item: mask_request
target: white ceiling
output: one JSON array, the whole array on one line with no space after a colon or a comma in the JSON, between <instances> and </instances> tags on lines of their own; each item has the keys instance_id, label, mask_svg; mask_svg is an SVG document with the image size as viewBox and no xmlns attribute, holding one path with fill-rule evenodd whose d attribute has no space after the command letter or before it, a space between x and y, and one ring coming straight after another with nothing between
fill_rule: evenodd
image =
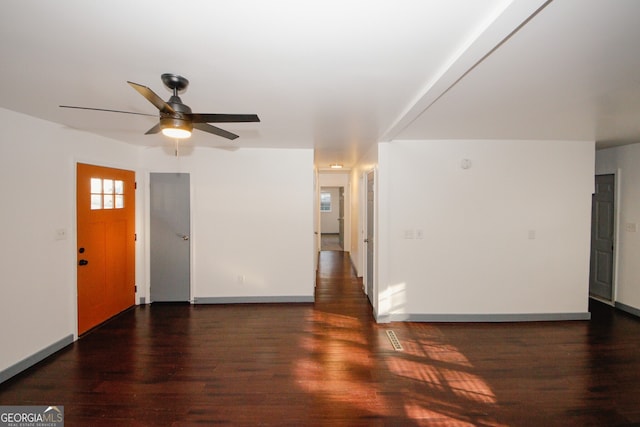
<instances>
[{"instance_id":1,"label":"white ceiling","mask_svg":"<svg viewBox=\"0 0 640 427\"><path fill-rule=\"evenodd\" d=\"M634 0L384 0L218 0L110 0L4 0L0 20L0 107L130 143L148 146L171 144L161 135L143 135L157 120L152 117L63 109L60 104L141 112L155 114L155 108L128 85L127 80L146 85L167 100L171 93L160 82L161 73L178 73L190 79L190 86L180 97L197 113L257 113L262 122L219 125L241 136L235 142L196 131L189 144L218 147L314 148L318 168L337 161L350 166L377 141L400 139L498 138L596 140L600 146L640 142L640 1Z\"/></svg>"}]
</instances>

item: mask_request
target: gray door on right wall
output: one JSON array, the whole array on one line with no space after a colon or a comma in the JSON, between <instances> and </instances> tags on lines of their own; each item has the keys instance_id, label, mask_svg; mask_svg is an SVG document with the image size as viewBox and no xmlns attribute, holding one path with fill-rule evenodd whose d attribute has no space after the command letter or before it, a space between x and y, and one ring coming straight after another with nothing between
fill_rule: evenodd
<instances>
[{"instance_id":1,"label":"gray door on right wall","mask_svg":"<svg viewBox=\"0 0 640 427\"><path fill-rule=\"evenodd\" d=\"M607 175L596 175L595 180L595 192L592 199L591 255L590 262L590 279L589 290L591 295L610 301L613 299L613 277L614 229L615 175L609 174Z\"/></svg>"}]
</instances>

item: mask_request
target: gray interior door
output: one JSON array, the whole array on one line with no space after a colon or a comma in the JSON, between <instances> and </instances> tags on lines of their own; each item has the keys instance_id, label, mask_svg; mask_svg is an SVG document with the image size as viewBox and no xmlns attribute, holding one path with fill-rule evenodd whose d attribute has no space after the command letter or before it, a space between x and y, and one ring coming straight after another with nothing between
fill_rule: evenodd
<instances>
[{"instance_id":1,"label":"gray interior door","mask_svg":"<svg viewBox=\"0 0 640 427\"><path fill-rule=\"evenodd\" d=\"M615 177L612 173L608 175L596 175L595 180L595 192L592 202L591 256L590 261L590 282L589 286L590 294L611 301L613 297L613 264L614 242L614 225Z\"/></svg>"},{"instance_id":2,"label":"gray interior door","mask_svg":"<svg viewBox=\"0 0 640 427\"><path fill-rule=\"evenodd\" d=\"M344 250L344 187L339 187L339 212L338 216L339 230L339 244L340 248Z\"/></svg>"},{"instance_id":3,"label":"gray interior door","mask_svg":"<svg viewBox=\"0 0 640 427\"><path fill-rule=\"evenodd\" d=\"M190 301L190 175L185 173L150 173L150 296L151 302L183 302Z\"/></svg>"},{"instance_id":4,"label":"gray interior door","mask_svg":"<svg viewBox=\"0 0 640 427\"><path fill-rule=\"evenodd\" d=\"M367 219L366 240L366 260L367 264L366 268L367 274L367 284L366 282L367 295L373 306L373 294L374 272L374 193L374 173L370 171L367 175L367 206L366 215Z\"/></svg>"}]
</instances>

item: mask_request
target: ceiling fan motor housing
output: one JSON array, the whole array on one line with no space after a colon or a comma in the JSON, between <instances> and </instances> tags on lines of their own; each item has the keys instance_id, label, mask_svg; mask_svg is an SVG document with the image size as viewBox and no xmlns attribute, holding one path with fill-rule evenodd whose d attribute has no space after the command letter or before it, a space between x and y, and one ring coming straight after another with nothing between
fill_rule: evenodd
<instances>
[{"instance_id":1,"label":"ceiling fan motor housing","mask_svg":"<svg viewBox=\"0 0 640 427\"><path fill-rule=\"evenodd\" d=\"M160 129L170 128L174 128L186 130L190 132L193 130L192 120L184 118L183 114L191 114L192 112L190 107L182 103L180 98L178 96L174 95L166 102L172 107L176 113L169 113L161 112L160 117Z\"/></svg>"},{"instance_id":2,"label":"ceiling fan motor housing","mask_svg":"<svg viewBox=\"0 0 640 427\"><path fill-rule=\"evenodd\" d=\"M191 121L180 118L172 117L161 117L160 120L160 129L170 128L177 129L182 129L190 132L194 129Z\"/></svg>"}]
</instances>

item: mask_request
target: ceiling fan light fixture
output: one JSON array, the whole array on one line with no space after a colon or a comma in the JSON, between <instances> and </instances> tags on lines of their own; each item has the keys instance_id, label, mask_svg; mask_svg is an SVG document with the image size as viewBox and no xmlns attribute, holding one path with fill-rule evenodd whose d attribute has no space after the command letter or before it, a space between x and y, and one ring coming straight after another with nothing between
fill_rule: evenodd
<instances>
[{"instance_id":1,"label":"ceiling fan light fixture","mask_svg":"<svg viewBox=\"0 0 640 427\"><path fill-rule=\"evenodd\" d=\"M161 118L160 123L161 130L162 134L170 138L177 139L185 139L190 137L192 132L193 127L191 123L185 120L177 118L172 118Z\"/></svg>"},{"instance_id":2,"label":"ceiling fan light fixture","mask_svg":"<svg viewBox=\"0 0 640 427\"><path fill-rule=\"evenodd\" d=\"M163 134L164 135L170 138L177 139L186 139L190 137L191 135L191 131L185 129L177 128L165 128L161 130Z\"/></svg>"}]
</instances>

